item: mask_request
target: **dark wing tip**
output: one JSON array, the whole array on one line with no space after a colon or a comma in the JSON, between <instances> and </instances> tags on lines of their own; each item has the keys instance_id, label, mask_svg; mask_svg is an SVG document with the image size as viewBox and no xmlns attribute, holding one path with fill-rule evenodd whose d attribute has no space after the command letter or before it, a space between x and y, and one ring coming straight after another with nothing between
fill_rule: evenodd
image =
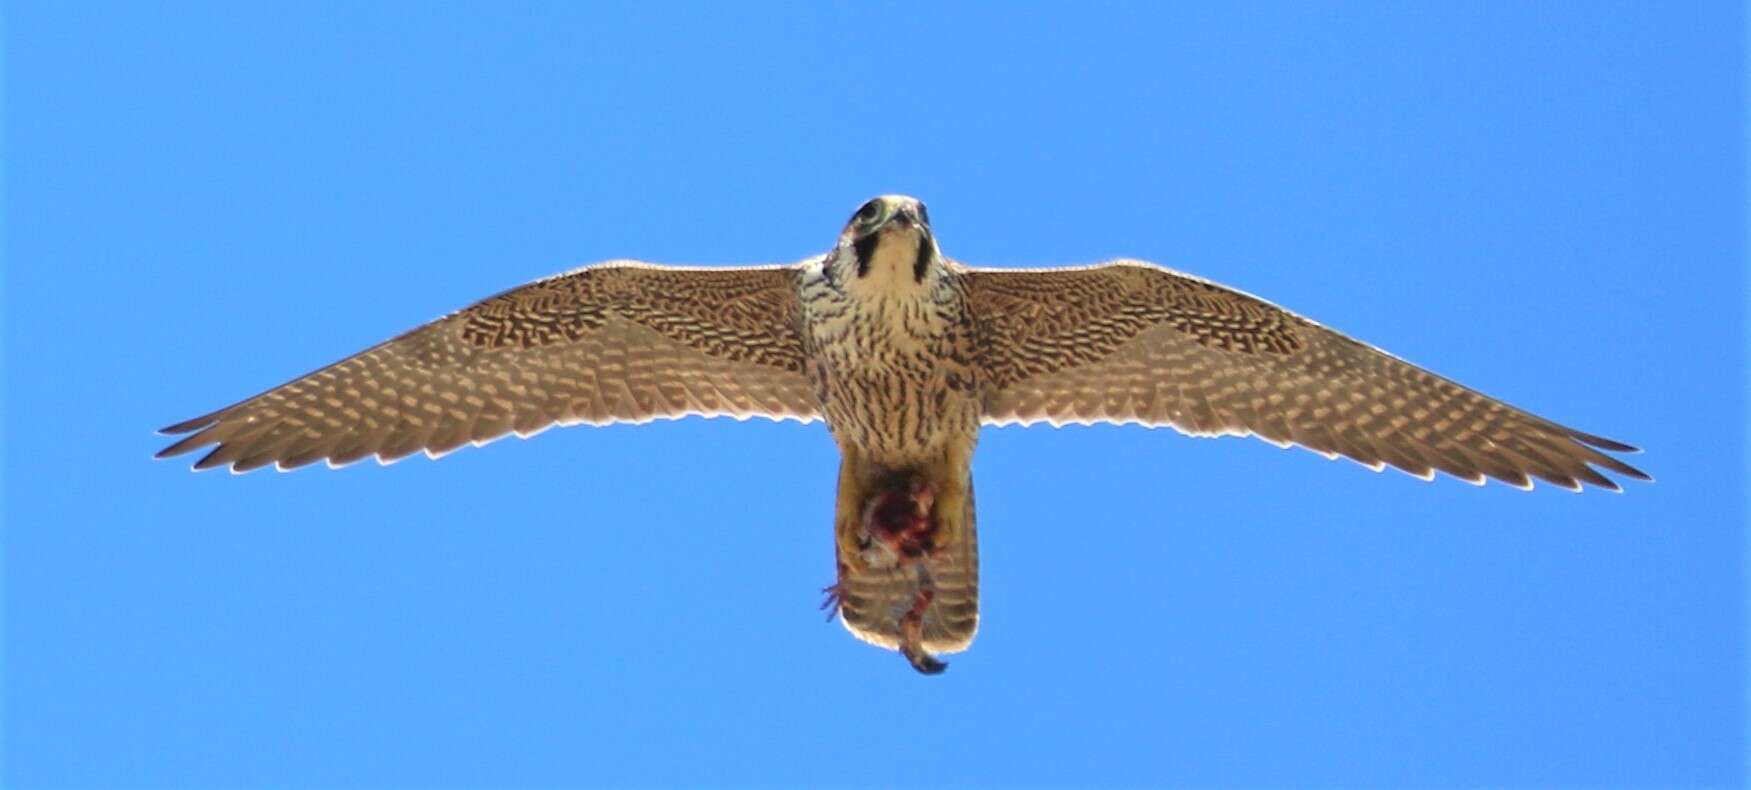
<instances>
[{"instance_id":1,"label":"dark wing tip","mask_svg":"<svg viewBox=\"0 0 1751 790\"><path fill-rule=\"evenodd\" d=\"M191 468L196 471L202 471L227 465L230 461L221 461L216 458L223 446L216 448L194 463Z\"/></svg>"},{"instance_id":2,"label":"dark wing tip","mask_svg":"<svg viewBox=\"0 0 1751 790\"><path fill-rule=\"evenodd\" d=\"M1614 471L1636 480L1653 483L1655 478L1638 468L1623 463L1620 467L1613 467Z\"/></svg>"},{"instance_id":3,"label":"dark wing tip","mask_svg":"<svg viewBox=\"0 0 1751 790\"><path fill-rule=\"evenodd\" d=\"M213 439L204 434L195 434L184 438L154 453L154 459L162 459L180 455L213 443ZM186 430L194 430L197 428L190 428ZM169 431L160 431L164 433Z\"/></svg>"},{"instance_id":4,"label":"dark wing tip","mask_svg":"<svg viewBox=\"0 0 1751 790\"><path fill-rule=\"evenodd\" d=\"M1617 458L1595 453L1596 457L1588 459L1588 463L1602 467L1612 472L1629 478L1647 482L1653 482L1652 476L1640 469ZM1626 450L1616 450L1620 452L1641 452L1633 447ZM1588 445L1605 447L1591 441L1586 441ZM1628 447L1625 445L1616 445L1620 447Z\"/></svg>"},{"instance_id":5,"label":"dark wing tip","mask_svg":"<svg viewBox=\"0 0 1751 790\"><path fill-rule=\"evenodd\" d=\"M1643 452L1640 448L1599 436L1576 431L1571 433L1572 438L1585 444L1596 448L1620 453L1633 454Z\"/></svg>"},{"instance_id":6,"label":"dark wing tip","mask_svg":"<svg viewBox=\"0 0 1751 790\"><path fill-rule=\"evenodd\" d=\"M1646 482L1653 482L1653 476L1615 457L1608 456L1592 451L1597 450L1623 454L1637 454L1643 452L1640 448L1600 436L1570 429L1565 429L1569 439L1578 444L1592 457L1585 459L1588 464L1598 466L1625 477ZM1609 490L1621 492L1622 488L1615 486L1606 486L1590 479L1589 482Z\"/></svg>"},{"instance_id":7,"label":"dark wing tip","mask_svg":"<svg viewBox=\"0 0 1751 790\"><path fill-rule=\"evenodd\" d=\"M1613 452L1628 454L1637 454L1643 451L1639 447L1595 436L1579 437L1588 445Z\"/></svg>"},{"instance_id":8,"label":"dark wing tip","mask_svg":"<svg viewBox=\"0 0 1751 790\"><path fill-rule=\"evenodd\" d=\"M219 412L204 415L182 422L158 429L156 433L163 435L172 435L189 433L210 425L218 420Z\"/></svg>"}]
</instances>

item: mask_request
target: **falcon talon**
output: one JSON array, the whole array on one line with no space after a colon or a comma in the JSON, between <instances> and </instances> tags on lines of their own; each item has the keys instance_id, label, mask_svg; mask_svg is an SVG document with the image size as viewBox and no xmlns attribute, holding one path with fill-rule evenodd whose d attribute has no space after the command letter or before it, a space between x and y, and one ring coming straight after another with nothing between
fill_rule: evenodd
<instances>
[{"instance_id":1,"label":"falcon talon","mask_svg":"<svg viewBox=\"0 0 1751 790\"><path fill-rule=\"evenodd\" d=\"M913 668L921 674L930 675L942 674L948 667L947 663L921 650L909 651L902 647L903 654Z\"/></svg>"},{"instance_id":2,"label":"falcon talon","mask_svg":"<svg viewBox=\"0 0 1751 790\"><path fill-rule=\"evenodd\" d=\"M821 591L824 595L824 599L818 608L826 613L825 620L829 622L839 616L841 598L840 585L836 583L825 587Z\"/></svg>"},{"instance_id":3,"label":"falcon talon","mask_svg":"<svg viewBox=\"0 0 1751 790\"><path fill-rule=\"evenodd\" d=\"M843 596L843 585L847 570L845 563L836 563L836 582L821 589L825 597L818 608L827 613L825 619L830 622L840 615Z\"/></svg>"},{"instance_id":4,"label":"falcon talon","mask_svg":"<svg viewBox=\"0 0 1751 790\"><path fill-rule=\"evenodd\" d=\"M883 195L861 204L827 252L790 265L731 268L662 266L628 260L591 265L503 292L259 395L162 430L184 436L157 453L160 458L207 448L193 468L288 469L324 460L337 467L373 456L387 463L423 450L431 457L513 433L527 436L555 424L634 422L699 415L824 421L842 457L832 526L838 574L823 606L863 641L901 652L922 673L945 666L931 655L968 649L979 623L978 554L970 461L983 425L1135 422L1200 436L1251 435L1430 479L1437 470L1480 485L1487 477L1530 489L1534 478L1563 487L1620 489L1605 472L1645 481L1651 477L1615 456L1637 449L1517 409L1249 294L1142 261L1121 259L1091 266L1028 270L969 267L943 256L923 202L903 195Z\"/></svg>"},{"instance_id":5,"label":"falcon talon","mask_svg":"<svg viewBox=\"0 0 1751 790\"><path fill-rule=\"evenodd\" d=\"M921 568L919 585L913 604L900 618L900 651L914 669L923 674L940 674L947 668L947 664L929 654L923 647L923 618L934 596L934 589L926 573Z\"/></svg>"}]
</instances>

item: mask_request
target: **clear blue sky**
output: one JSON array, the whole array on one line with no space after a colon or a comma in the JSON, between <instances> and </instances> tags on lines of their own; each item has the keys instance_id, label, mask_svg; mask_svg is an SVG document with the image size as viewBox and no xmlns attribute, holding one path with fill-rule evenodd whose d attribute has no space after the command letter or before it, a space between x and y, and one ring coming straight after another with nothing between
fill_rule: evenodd
<instances>
[{"instance_id":1,"label":"clear blue sky","mask_svg":"<svg viewBox=\"0 0 1751 790\"><path fill-rule=\"evenodd\" d=\"M1734 4L1501 4L1018 7L803 3L776 5L418 4L7 5L5 24L4 775L10 785L1170 784L1695 785L1738 782L1746 766L1744 16ZM946 253L976 265L1041 266L1140 256L1249 290L1540 414L1648 449L1632 460L1659 478L1618 495L1421 481L1244 439L1202 440L1138 428L992 429L978 453L985 615L977 645L932 679L822 621L817 590L830 581L835 450L823 426L703 420L553 432L426 461L234 476L149 460L157 427L229 403L500 289L585 262L623 256L678 263L787 262L824 250L861 200L888 191L925 199Z\"/></svg>"}]
</instances>

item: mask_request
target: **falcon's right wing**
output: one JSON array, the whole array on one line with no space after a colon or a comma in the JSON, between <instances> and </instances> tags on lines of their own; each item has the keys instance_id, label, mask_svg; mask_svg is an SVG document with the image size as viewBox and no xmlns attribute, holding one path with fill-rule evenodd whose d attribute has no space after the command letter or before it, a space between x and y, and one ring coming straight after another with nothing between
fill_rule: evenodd
<instances>
[{"instance_id":1,"label":"falcon's right wing","mask_svg":"<svg viewBox=\"0 0 1751 790\"><path fill-rule=\"evenodd\" d=\"M637 422L690 415L816 419L815 391L804 373L796 267L682 268L615 260L540 280L485 300L339 362L231 406L163 429L164 433L191 433L158 454L160 458L218 445L194 465L198 469L229 465L240 472L275 463L284 470L324 459L338 466L373 455L387 462L423 449L434 456L468 443L479 444L513 431L526 436L554 424Z\"/></svg>"}]
</instances>

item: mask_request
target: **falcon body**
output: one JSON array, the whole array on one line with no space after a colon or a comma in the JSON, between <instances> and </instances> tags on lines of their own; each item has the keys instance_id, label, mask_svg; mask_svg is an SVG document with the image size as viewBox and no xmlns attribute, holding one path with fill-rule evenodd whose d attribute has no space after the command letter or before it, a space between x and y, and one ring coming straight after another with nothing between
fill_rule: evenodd
<instances>
[{"instance_id":1,"label":"falcon body","mask_svg":"<svg viewBox=\"0 0 1751 790\"><path fill-rule=\"evenodd\" d=\"M832 252L802 269L802 324L819 402L842 455L835 523L837 580L829 593L848 628L859 637L900 651L922 672L942 670L927 651L959 651L971 643L977 624L977 562L969 467L981 420L973 319L959 276L942 263L923 205L910 197L888 196L867 202L849 224ZM900 523L875 511L888 507L904 512L909 502L923 523Z\"/></svg>"},{"instance_id":2,"label":"falcon body","mask_svg":"<svg viewBox=\"0 0 1751 790\"><path fill-rule=\"evenodd\" d=\"M1551 422L1471 390L1255 297L1148 263L1125 260L1078 268L1023 270L968 268L943 257L922 202L885 195L862 205L829 252L787 267L687 268L618 261L590 266L505 292L232 406L163 429L186 436L159 453L161 457L213 446L195 468L292 468L323 459L336 466L372 456L386 462L423 450L433 456L515 432L527 436L555 424L635 422L692 415L824 420L842 454L834 519L836 571L828 602L857 637L901 652L920 672L942 671L933 654L969 647L978 623L977 535L970 462L982 424L1104 422L1171 426L1192 435L1252 435L1430 479L1437 470L1480 485L1487 476L1527 489L1534 478L1576 490L1586 485L1619 489L1599 468L1644 481L1648 476L1607 452L1635 452L1632 447Z\"/></svg>"}]
</instances>

